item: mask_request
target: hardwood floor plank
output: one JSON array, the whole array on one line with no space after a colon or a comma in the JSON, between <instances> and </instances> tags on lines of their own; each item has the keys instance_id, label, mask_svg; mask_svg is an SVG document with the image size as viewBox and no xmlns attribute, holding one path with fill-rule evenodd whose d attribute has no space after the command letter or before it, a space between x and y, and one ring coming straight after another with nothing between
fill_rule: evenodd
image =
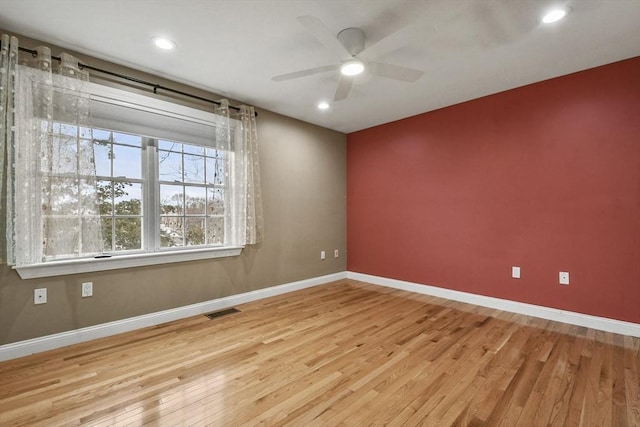
<instances>
[{"instance_id":1,"label":"hardwood floor plank","mask_svg":"<svg viewBox=\"0 0 640 427\"><path fill-rule=\"evenodd\" d=\"M625 393L627 404L627 418L629 426L640 426L640 340L635 340L631 337L624 336L625 345L624 364L625 386Z\"/></svg>"},{"instance_id":2,"label":"hardwood floor plank","mask_svg":"<svg viewBox=\"0 0 640 427\"><path fill-rule=\"evenodd\" d=\"M564 423L567 427L576 426L580 426L582 413L585 401L585 393L587 382L587 376L590 368L591 358L587 357L581 356L577 368L575 376L575 384L569 400L567 413Z\"/></svg>"},{"instance_id":3,"label":"hardwood floor plank","mask_svg":"<svg viewBox=\"0 0 640 427\"><path fill-rule=\"evenodd\" d=\"M606 425L612 423L613 407L612 393L613 387L613 371L612 367L613 361L613 347L608 345L604 348L603 355L603 360L600 373L598 395L596 403L596 425Z\"/></svg>"},{"instance_id":4,"label":"hardwood floor plank","mask_svg":"<svg viewBox=\"0 0 640 427\"><path fill-rule=\"evenodd\" d=\"M614 335L615 346L613 349L612 372L612 403L612 425L623 427L628 427L627 407L626 396L624 356L625 351L623 346L624 340L622 336Z\"/></svg>"},{"instance_id":5,"label":"hardwood floor plank","mask_svg":"<svg viewBox=\"0 0 640 427\"><path fill-rule=\"evenodd\" d=\"M526 426L545 425L619 427L640 425L640 339L465 304L349 280L340 281L241 305L238 313L214 319L198 316L94 341L0 363L0 426L148 426L207 425L331 426L343 425Z\"/></svg>"},{"instance_id":6,"label":"hardwood floor plank","mask_svg":"<svg viewBox=\"0 0 640 427\"><path fill-rule=\"evenodd\" d=\"M597 404L599 396L600 374L602 367L604 350L606 345L600 342L596 342L592 350L592 357L588 372L586 376L586 381L585 396L580 419L580 426L597 426L597 416L598 418Z\"/></svg>"}]
</instances>

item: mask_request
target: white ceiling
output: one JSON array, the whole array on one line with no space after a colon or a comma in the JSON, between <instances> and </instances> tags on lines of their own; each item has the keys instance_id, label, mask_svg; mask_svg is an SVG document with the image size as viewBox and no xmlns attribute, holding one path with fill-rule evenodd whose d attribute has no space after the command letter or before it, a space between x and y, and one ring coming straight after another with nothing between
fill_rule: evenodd
<instances>
[{"instance_id":1,"label":"white ceiling","mask_svg":"<svg viewBox=\"0 0 640 427\"><path fill-rule=\"evenodd\" d=\"M347 133L542 80L640 55L640 0L250 0L2 0L0 28L159 75L308 122ZM316 16L335 34L346 27L359 27L366 32L368 49L365 59L424 70L424 74L416 83L405 83L365 74L356 77L349 98L332 104L328 111L319 111L316 106L320 100L332 101L340 73L333 71L284 82L271 81L273 76L309 68L340 63L343 59L321 43L295 19L304 15ZM555 5L571 6L572 12L562 21L547 26L539 23L543 12ZM152 47L151 36L165 35L177 43L177 49L168 53Z\"/></svg>"}]
</instances>

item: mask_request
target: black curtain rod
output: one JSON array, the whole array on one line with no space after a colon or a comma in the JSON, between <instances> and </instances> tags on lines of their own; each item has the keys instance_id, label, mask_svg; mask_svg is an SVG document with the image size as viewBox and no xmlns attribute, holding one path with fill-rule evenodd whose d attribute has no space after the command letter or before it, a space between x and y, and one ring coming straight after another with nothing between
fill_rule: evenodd
<instances>
[{"instance_id":1,"label":"black curtain rod","mask_svg":"<svg viewBox=\"0 0 640 427\"><path fill-rule=\"evenodd\" d=\"M89 64L78 63L79 68L93 71L144 85L152 87L155 94L158 90L162 90L187 97L214 104L220 106L220 102L184 92L140 79L106 70L88 65ZM38 54L36 50L23 47L18 47L19 50L23 52L30 53L33 57L37 57ZM239 112L241 108L229 105L229 108ZM51 55L51 58L58 61L62 61L60 57ZM255 112L255 116L257 117L259 113Z\"/></svg>"}]
</instances>

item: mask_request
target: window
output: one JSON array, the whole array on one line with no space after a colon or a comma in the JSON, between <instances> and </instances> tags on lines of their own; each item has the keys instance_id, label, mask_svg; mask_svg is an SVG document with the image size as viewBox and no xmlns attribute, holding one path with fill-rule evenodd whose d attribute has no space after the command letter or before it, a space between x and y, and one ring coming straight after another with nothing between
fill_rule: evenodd
<instances>
[{"instance_id":1,"label":"window","mask_svg":"<svg viewBox=\"0 0 640 427\"><path fill-rule=\"evenodd\" d=\"M162 140L101 129L92 129L101 228L104 254L113 254L126 251L137 251L152 248L156 250L187 247L223 246L225 242L225 212L231 208L224 202L229 199L227 177L225 173L226 151L173 141ZM149 204L146 216L143 200Z\"/></svg>"},{"instance_id":2,"label":"window","mask_svg":"<svg viewBox=\"0 0 640 427\"><path fill-rule=\"evenodd\" d=\"M225 192L224 151L160 140L158 144L158 159L160 194L160 247L166 247L208 245L224 245L224 232Z\"/></svg>"},{"instance_id":3,"label":"window","mask_svg":"<svg viewBox=\"0 0 640 427\"><path fill-rule=\"evenodd\" d=\"M83 84L91 91L87 98L91 119L74 120L62 109L60 114L39 115L34 140L41 141L36 158L38 174L28 175L22 198L31 200L31 218L16 221L16 232L30 238L30 262L18 263L17 268L22 277L37 277L213 257L238 255L245 243L246 229L246 162L240 121L224 116L176 105L138 94L88 83ZM62 96L70 97L66 90Z\"/></svg>"},{"instance_id":4,"label":"window","mask_svg":"<svg viewBox=\"0 0 640 427\"><path fill-rule=\"evenodd\" d=\"M143 144L143 136L133 135L100 129L92 129L92 139L97 180L96 184L102 237L103 241L102 249L103 253L115 253L122 251L143 249L143 226L147 226L148 221L144 221L143 206L143 194L150 191L146 188L153 180L143 179L143 148L148 149Z\"/></svg>"}]
</instances>

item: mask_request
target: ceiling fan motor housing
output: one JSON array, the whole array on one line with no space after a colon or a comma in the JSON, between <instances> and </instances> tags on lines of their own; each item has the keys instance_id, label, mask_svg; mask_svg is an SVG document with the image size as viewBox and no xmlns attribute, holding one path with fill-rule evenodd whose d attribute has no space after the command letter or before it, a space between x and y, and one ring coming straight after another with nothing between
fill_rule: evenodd
<instances>
[{"instance_id":1,"label":"ceiling fan motor housing","mask_svg":"<svg viewBox=\"0 0 640 427\"><path fill-rule=\"evenodd\" d=\"M356 56L365 49L365 35L362 29L356 28L348 28L343 30L338 33L337 37L340 42L352 56Z\"/></svg>"}]
</instances>

